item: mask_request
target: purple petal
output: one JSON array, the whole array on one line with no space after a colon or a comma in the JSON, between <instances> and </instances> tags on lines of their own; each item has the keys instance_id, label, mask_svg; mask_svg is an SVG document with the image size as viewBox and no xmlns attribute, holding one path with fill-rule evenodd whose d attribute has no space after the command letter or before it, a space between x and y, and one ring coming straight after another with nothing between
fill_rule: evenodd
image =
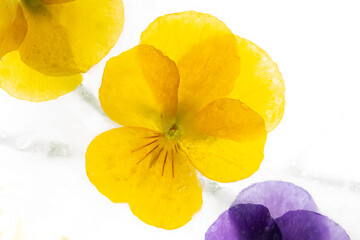
<instances>
[{"instance_id":1,"label":"purple petal","mask_svg":"<svg viewBox=\"0 0 360 240\"><path fill-rule=\"evenodd\" d=\"M250 203L255 204L260 204L266 206L269 210L273 218L279 217L285 213L289 211L296 210L307 210L317 212L318 209L311 196L307 191L291 183L279 181L266 181L264 182L256 183L241 191L236 198L232 205L233 206L240 204Z\"/></svg>"},{"instance_id":2,"label":"purple petal","mask_svg":"<svg viewBox=\"0 0 360 240\"><path fill-rule=\"evenodd\" d=\"M205 240L242 240L239 233L238 229L236 225L232 220L229 215L229 209L221 214L215 222L211 225L206 233L205 238Z\"/></svg>"},{"instance_id":3,"label":"purple petal","mask_svg":"<svg viewBox=\"0 0 360 240\"><path fill-rule=\"evenodd\" d=\"M205 236L205 240L254 240L252 239L261 240L281 240L281 233L275 221L270 215L270 213L267 208L261 205L249 204L238 204L222 214L208 230Z\"/></svg>"},{"instance_id":4,"label":"purple petal","mask_svg":"<svg viewBox=\"0 0 360 240\"><path fill-rule=\"evenodd\" d=\"M344 230L336 223L327 217L317 213L309 211L301 210L296 211L291 211L285 214L276 220L282 234L283 240L351 240Z\"/></svg>"},{"instance_id":5,"label":"purple petal","mask_svg":"<svg viewBox=\"0 0 360 240\"><path fill-rule=\"evenodd\" d=\"M232 221L236 224L242 238L252 240L252 239L263 240L281 240L281 234L279 228L274 220L271 216L269 210L265 206L253 204L239 204L229 209L229 214Z\"/></svg>"}]
</instances>

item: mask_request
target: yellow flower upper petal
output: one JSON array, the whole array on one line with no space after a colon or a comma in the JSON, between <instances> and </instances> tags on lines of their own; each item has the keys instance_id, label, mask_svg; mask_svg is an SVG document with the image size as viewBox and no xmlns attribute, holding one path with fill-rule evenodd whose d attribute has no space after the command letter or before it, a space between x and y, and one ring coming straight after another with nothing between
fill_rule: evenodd
<instances>
[{"instance_id":1,"label":"yellow flower upper petal","mask_svg":"<svg viewBox=\"0 0 360 240\"><path fill-rule=\"evenodd\" d=\"M72 75L85 72L105 56L115 44L119 37L122 30L124 20L123 13L123 4L121 0L78 0L62 4L43 4L38 0L23 0L22 4L28 25L28 32L19 50L23 61L33 68L47 75L59 76Z\"/></svg>"},{"instance_id":2,"label":"yellow flower upper petal","mask_svg":"<svg viewBox=\"0 0 360 240\"><path fill-rule=\"evenodd\" d=\"M0 36L1 36L7 31L8 27L12 24L15 19L16 11L18 4L15 0L2 0L0 3Z\"/></svg>"},{"instance_id":3,"label":"yellow flower upper petal","mask_svg":"<svg viewBox=\"0 0 360 240\"><path fill-rule=\"evenodd\" d=\"M90 180L97 188L102 193L114 202L128 202L133 213L143 221L151 225L167 229L173 229L184 225L190 220L193 214L199 210L202 204L202 199L201 188L194 169L183 154L177 150L171 145L167 145L164 139L157 138L158 133L147 129L141 128L123 127L106 132L96 137L89 146L86 155L86 167L88 176Z\"/></svg>"},{"instance_id":4,"label":"yellow flower upper petal","mask_svg":"<svg viewBox=\"0 0 360 240\"><path fill-rule=\"evenodd\" d=\"M183 123L183 133L182 144L190 159L194 166L205 176L213 180L221 182L233 182L248 177L258 169L263 157L263 150L267 135L264 122L260 115L255 112L240 101L231 99L220 99L211 103L199 112L196 115L192 122Z\"/></svg>"},{"instance_id":5,"label":"yellow flower upper petal","mask_svg":"<svg viewBox=\"0 0 360 240\"><path fill-rule=\"evenodd\" d=\"M182 13L164 15L158 18L150 24L146 30L142 33L140 41L142 43L151 45L162 51L165 55L170 57L173 61L177 62L195 46L202 42L206 41L207 39L225 35L232 35L231 30L227 28L225 24L212 15L208 14L191 11L181 12Z\"/></svg>"},{"instance_id":6,"label":"yellow flower upper petal","mask_svg":"<svg viewBox=\"0 0 360 240\"><path fill-rule=\"evenodd\" d=\"M237 54L237 45L236 38L224 24L216 18L208 14L193 12L192 11L175 14L166 15L155 20L141 35L141 43L152 45L176 62L181 78L179 90L179 117L196 111L215 99L223 97L230 93L233 87L239 72L240 59Z\"/></svg>"},{"instance_id":7,"label":"yellow flower upper petal","mask_svg":"<svg viewBox=\"0 0 360 240\"><path fill-rule=\"evenodd\" d=\"M8 52L12 51L17 49L23 41L25 37L27 30L27 24L24 17L22 9L18 1L10 0L1 0L0 5L0 59Z\"/></svg>"},{"instance_id":8,"label":"yellow flower upper petal","mask_svg":"<svg viewBox=\"0 0 360 240\"><path fill-rule=\"evenodd\" d=\"M187 114L191 116L191 113L194 113L205 106L212 101L219 98L224 97L230 93L234 86L235 82L240 70L240 60L236 52L235 36L231 35L217 36L219 37L210 38L194 47L177 62L178 69L180 74L179 99L179 118Z\"/></svg>"},{"instance_id":9,"label":"yellow flower upper petal","mask_svg":"<svg viewBox=\"0 0 360 240\"><path fill-rule=\"evenodd\" d=\"M241 59L240 67L241 71L238 77L234 88L232 92L229 96L231 98L238 99L250 107L264 118L266 126L268 132L274 129L280 122L284 113L285 97L285 88L282 76L276 64L265 51L253 43L243 38L238 37L238 53Z\"/></svg>"},{"instance_id":10,"label":"yellow flower upper petal","mask_svg":"<svg viewBox=\"0 0 360 240\"><path fill-rule=\"evenodd\" d=\"M42 3L47 4L59 4L66 3L74 1L77 1L75 0L40 0Z\"/></svg>"},{"instance_id":11,"label":"yellow flower upper petal","mask_svg":"<svg viewBox=\"0 0 360 240\"><path fill-rule=\"evenodd\" d=\"M156 129L160 131L171 126L166 125L175 121L177 106L177 94L179 83L179 74L174 62L153 47L148 45L140 45L130 50L125 52L120 55L109 60L105 69L102 83L99 94L102 107L109 117L120 124L126 126L138 126Z\"/></svg>"},{"instance_id":12,"label":"yellow flower upper petal","mask_svg":"<svg viewBox=\"0 0 360 240\"><path fill-rule=\"evenodd\" d=\"M63 95L74 90L82 81L82 76L78 75L66 77L53 77L44 75L29 67L21 61L18 50L7 54L0 60L0 87L13 96L19 99L36 102L51 100Z\"/></svg>"}]
</instances>

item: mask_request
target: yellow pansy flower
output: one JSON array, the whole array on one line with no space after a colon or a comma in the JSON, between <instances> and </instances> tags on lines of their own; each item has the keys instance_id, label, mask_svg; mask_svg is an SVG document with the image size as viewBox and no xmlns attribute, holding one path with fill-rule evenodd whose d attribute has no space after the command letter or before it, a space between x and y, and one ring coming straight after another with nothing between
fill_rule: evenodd
<instances>
[{"instance_id":1,"label":"yellow pansy flower","mask_svg":"<svg viewBox=\"0 0 360 240\"><path fill-rule=\"evenodd\" d=\"M22 99L30 101L43 101L54 99L75 89L82 81L81 73L85 73L105 56L116 43L121 33L124 21L123 6L122 0L0 0L0 87L13 96Z\"/></svg>"},{"instance_id":2,"label":"yellow pansy flower","mask_svg":"<svg viewBox=\"0 0 360 240\"><path fill-rule=\"evenodd\" d=\"M99 191L115 203L127 202L135 215L144 222L157 227L172 229L180 227L187 223L202 206L202 193L196 170L208 178L221 182L232 182L249 177L258 169L263 157L263 151L267 133L277 126L282 117L284 108L284 83L277 66L263 50L248 40L235 36L221 21L210 15L191 11L159 17L143 32L139 45L109 60L105 69L99 94L101 105L108 116L116 122L124 126L101 134L92 141L86 152L86 168L88 177Z\"/></svg>"}]
</instances>

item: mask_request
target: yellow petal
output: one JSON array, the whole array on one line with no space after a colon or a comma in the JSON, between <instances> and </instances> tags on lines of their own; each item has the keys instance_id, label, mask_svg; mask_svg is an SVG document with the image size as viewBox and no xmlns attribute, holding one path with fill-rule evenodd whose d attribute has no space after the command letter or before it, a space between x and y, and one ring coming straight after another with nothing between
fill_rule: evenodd
<instances>
[{"instance_id":1,"label":"yellow petal","mask_svg":"<svg viewBox=\"0 0 360 240\"><path fill-rule=\"evenodd\" d=\"M183 130L182 144L190 159L194 166L205 176L213 180L221 182L232 182L249 177L258 169L263 157L263 151L266 138L266 131L264 122L260 115L255 112L244 104L237 100L229 99L220 99L211 103L198 113L195 117L192 123L184 123Z\"/></svg>"},{"instance_id":2,"label":"yellow petal","mask_svg":"<svg viewBox=\"0 0 360 240\"><path fill-rule=\"evenodd\" d=\"M238 53L241 59L241 71L234 88L232 92L229 96L231 98L238 99L250 107L264 118L266 126L268 132L274 129L280 122L284 113L285 97L285 88L282 76L276 64L265 51L253 43L243 38L238 37Z\"/></svg>"},{"instance_id":3,"label":"yellow petal","mask_svg":"<svg viewBox=\"0 0 360 240\"><path fill-rule=\"evenodd\" d=\"M0 2L0 36L2 36L7 30L9 26L13 23L15 19L16 11L18 3L14 0L3 0L1 1Z\"/></svg>"},{"instance_id":4,"label":"yellow petal","mask_svg":"<svg viewBox=\"0 0 360 240\"><path fill-rule=\"evenodd\" d=\"M96 137L89 146L86 155L86 164L87 174L90 180L97 188L100 192L109 198L112 202L128 202L133 213L144 222L151 225L167 229L173 229L184 225L190 220L193 214L199 210L202 204L202 199L201 188L194 169L183 154L179 153L177 154L171 146L161 144L164 140L154 137L158 134L148 129L141 128L123 127L106 132Z\"/></svg>"},{"instance_id":5,"label":"yellow petal","mask_svg":"<svg viewBox=\"0 0 360 240\"><path fill-rule=\"evenodd\" d=\"M179 116L182 117L190 112L195 112L214 100L225 96L231 92L239 72L240 59L237 54L237 45L236 38L226 26L226 25L211 15L191 11L175 14L166 15L155 20L142 34L141 39L141 43L152 45L160 50L177 64L181 78L179 90Z\"/></svg>"},{"instance_id":6,"label":"yellow petal","mask_svg":"<svg viewBox=\"0 0 360 240\"><path fill-rule=\"evenodd\" d=\"M71 2L76 0L40 0L42 3L47 4L59 4Z\"/></svg>"},{"instance_id":7,"label":"yellow petal","mask_svg":"<svg viewBox=\"0 0 360 240\"><path fill-rule=\"evenodd\" d=\"M30 4L34 1L22 1L24 9L25 17L28 23L28 33L23 43L20 48L21 57L26 64L43 73L48 75L59 76L72 75L85 72L104 57L116 43L122 30L124 20L123 9L123 4L121 0L77 0L63 4L55 4L47 5L40 2L34 2L38 4Z\"/></svg>"},{"instance_id":8,"label":"yellow petal","mask_svg":"<svg viewBox=\"0 0 360 240\"><path fill-rule=\"evenodd\" d=\"M177 64L181 78L179 89L179 116L194 113L205 106L212 101L219 98L224 97L230 93L233 88L240 69L240 60L237 55L236 50L235 37L232 35L227 35L225 36L221 36L210 38L191 49L190 51L181 58Z\"/></svg>"},{"instance_id":9,"label":"yellow petal","mask_svg":"<svg viewBox=\"0 0 360 240\"><path fill-rule=\"evenodd\" d=\"M17 49L20 45L24 39L27 31L27 24L24 17L22 9L20 5L17 1L10 0L1 0L0 5L0 60L6 53Z\"/></svg>"},{"instance_id":10,"label":"yellow petal","mask_svg":"<svg viewBox=\"0 0 360 240\"><path fill-rule=\"evenodd\" d=\"M110 118L122 125L127 126L137 126L146 127L160 131L170 127L169 124L174 124L177 107L177 94L179 82L179 74L174 62L153 47L148 45L140 45L130 50L125 52L120 55L109 60L105 69L102 83L99 94L101 103L104 110Z\"/></svg>"},{"instance_id":11,"label":"yellow petal","mask_svg":"<svg viewBox=\"0 0 360 240\"><path fill-rule=\"evenodd\" d=\"M195 46L202 42L215 37L232 34L225 24L212 15L190 11L183 12L174 14L169 14L158 18L148 26L148 28L142 33L140 42L144 44L149 44L160 50L171 59L177 62Z\"/></svg>"},{"instance_id":12,"label":"yellow petal","mask_svg":"<svg viewBox=\"0 0 360 240\"><path fill-rule=\"evenodd\" d=\"M82 76L78 75L67 77L53 77L44 75L36 71L29 67L21 61L18 51L7 53L0 61L0 84L1 88L11 95L19 99L36 102L45 101L57 98L74 90L82 81Z\"/></svg>"}]
</instances>

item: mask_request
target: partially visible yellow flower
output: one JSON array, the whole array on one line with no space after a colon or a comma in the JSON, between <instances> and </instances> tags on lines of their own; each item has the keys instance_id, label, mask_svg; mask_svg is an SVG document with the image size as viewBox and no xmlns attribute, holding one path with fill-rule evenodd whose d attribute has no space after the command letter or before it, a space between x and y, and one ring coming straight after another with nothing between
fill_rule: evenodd
<instances>
[{"instance_id":1,"label":"partially visible yellow flower","mask_svg":"<svg viewBox=\"0 0 360 240\"><path fill-rule=\"evenodd\" d=\"M88 177L101 193L114 202L127 202L135 215L148 224L167 229L173 229L185 225L202 206L202 193L196 169L210 179L221 182L233 182L250 176L258 169L263 157L263 151L267 134L280 122L284 108L284 83L277 66L264 51L250 41L237 37L220 21L211 15L193 12L184 12L164 16L157 19L142 33L140 45L109 60L106 66L99 94L103 109L111 119L124 126L104 133L96 137L89 146L86 155L86 166Z\"/></svg>"},{"instance_id":2,"label":"partially visible yellow flower","mask_svg":"<svg viewBox=\"0 0 360 240\"><path fill-rule=\"evenodd\" d=\"M43 101L56 98L73 90L81 83L82 79L80 73L84 73L105 56L116 43L121 33L124 21L123 6L122 0L0 0L0 87L17 98L32 101Z\"/></svg>"}]
</instances>

